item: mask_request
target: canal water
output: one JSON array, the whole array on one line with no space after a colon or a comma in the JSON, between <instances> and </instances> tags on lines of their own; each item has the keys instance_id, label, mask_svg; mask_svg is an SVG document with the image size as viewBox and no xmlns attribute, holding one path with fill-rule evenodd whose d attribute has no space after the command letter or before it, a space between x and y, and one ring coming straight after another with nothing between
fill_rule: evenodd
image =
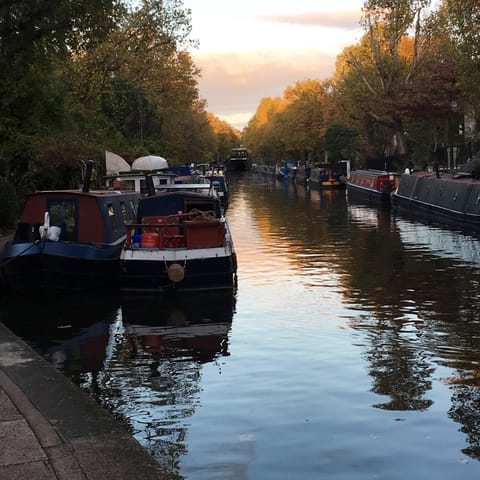
<instances>
[{"instance_id":1,"label":"canal water","mask_svg":"<svg viewBox=\"0 0 480 480\"><path fill-rule=\"evenodd\" d=\"M200 295L174 299L126 298L98 296L39 299L29 302L8 298L1 304L0 319L128 426L134 436L175 479L206 480L379 479L383 480L480 479L480 241L474 237L391 215L387 212L348 202L345 192L308 190L302 186L285 185L269 177L247 173L229 177L232 201L227 214L238 257L238 291L236 295Z\"/></svg>"}]
</instances>

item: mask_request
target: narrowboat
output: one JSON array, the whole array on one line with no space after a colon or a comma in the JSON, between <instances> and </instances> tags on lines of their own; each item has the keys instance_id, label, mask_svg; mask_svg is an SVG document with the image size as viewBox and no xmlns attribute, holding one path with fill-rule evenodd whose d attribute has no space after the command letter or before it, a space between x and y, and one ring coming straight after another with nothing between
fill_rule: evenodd
<instances>
[{"instance_id":1,"label":"narrowboat","mask_svg":"<svg viewBox=\"0 0 480 480\"><path fill-rule=\"evenodd\" d=\"M229 191L228 184L226 179L223 175L217 174L206 175L207 179L218 196L224 210L228 209L229 201Z\"/></svg>"},{"instance_id":2,"label":"narrowboat","mask_svg":"<svg viewBox=\"0 0 480 480\"><path fill-rule=\"evenodd\" d=\"M461 173L452 174L433 172L402 173L398 187L392 194L391 200L394 212L437 223L474 231L480 231L480 180L474 178L470 175Z\"/></svg>"},{"instance_id":3,"label":"narrowboat","mask_svg":"<svg viewBox=\"0 0 480 480\"><path fill-rule=\"evenodd\" d=\"M276 173L278 180L283 181L287 180L294 181L295 179L298 167L298 162L293 160L285 160L281 166L277 169Z\"/></svg>"},{"instance_id":4,"label":"narrowboat","mask_svg":"<svg viewBox=\"0 0 480 480\"><path fill-rule=\"evenodd\" d=\"M47 291L83 291L101 288L114 288L118 285L119 257L127 232L126 223L134 220L139 197L139 193L123 193L112 190L89 190L91 165L87 167L88 175L82 189L72 190L37 191L26 198L13 240L6 243L0 261L0 268L7 287L16 291L30 290Z\"/></svg>"},{"instance_id":5,"label":"narrowboat","mask_svg":"<svg viewBox=\"0 0 480 480\"><path fill-rule=\"evenodd\" d=\"M312 188L325 189L340 189L345 188L345 184L342 180L342 175L334 169L330 167L325 166L321 167L312 168L310 172L309 179L309 184Z\"/></svg>"},{"instance_id":6,"label":"narrowboat","mask_svg":"<svg viewBox=\"0 0 480 480\"><path fill-rule=\"evenodd\" d=\"M226 167L228 171L245 171L247 168L250 155L250 151L244 147L240 147L238 148L233 148L231 151L226 163Z\"/></svg>"},{"instance_id":7,"label":"narrowboat","mask_svg":"<svg viewBox=\"0 0 480 480\"><path fill-rule=\"evenodd\" d=\"M396 189L400 179L400 174L397 173L371 169L365 170L356 170L352 171L350 177L347 181L346 187L349 200L364 202L370 204L375 204L387 208L391 206L390 199L391 193Z\"/></svg>"},{"instance_id":8,"label":"narrowboat","mask_svg":"<svg viewBox=\"0 0 480 480\"><path fill-rule=\"evenodd\" d=\"M199 185L184 184L161 192L153 196L142 198L139 203L136 222L128 226L127 239L120 256L120 291L128 294L147 293L155 293L234 290L236 285L236 258L231 234L218 197L201 191L195 191Z\"/></svg>"}]
</instances>

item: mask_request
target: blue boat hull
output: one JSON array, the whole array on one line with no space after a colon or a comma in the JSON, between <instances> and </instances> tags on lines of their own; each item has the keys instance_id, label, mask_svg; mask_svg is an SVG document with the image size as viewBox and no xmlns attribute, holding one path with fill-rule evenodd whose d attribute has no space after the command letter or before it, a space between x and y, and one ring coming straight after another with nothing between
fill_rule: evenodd
<instances>
[{"instance_id":1,"label":"blue boat hull","mask_svg":"<svg viewBox=\"0 0 480 480\"><path fill-rule=\"evenodd\" d=\"M2 259L2 274L7 287L17 291L28 290L63 291L85 291L97 289L106 289L118 287L119 272L119 260L122 244L111 245L88 243L53 242L48 241L31 242L13 241L6 244Z\"/></svg>"}]
</instances>

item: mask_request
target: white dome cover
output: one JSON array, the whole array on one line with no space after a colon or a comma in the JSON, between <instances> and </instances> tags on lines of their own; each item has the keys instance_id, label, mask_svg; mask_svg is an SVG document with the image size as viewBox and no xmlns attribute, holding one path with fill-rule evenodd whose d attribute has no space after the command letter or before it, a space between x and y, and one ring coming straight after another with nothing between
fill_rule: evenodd
<instances>
[{"instance_id":1,"label":"white dome cover","mask_svg":"<svg viewBox=\"0 0 480 480\"><path fill-rule=\"evenodd\" d=\"M120 156L112 152L107 151L105 152L106 160L106 175L112 175L117 174L121 171L130 171L130 165Z\"/></svg>"},{"instance_id":2,"label":"white dome cover","mask_svg":"<svg viewBox=\"0 0 480 480\"><path fill-rule=\"evenodd\" d=\"M132 170L161 170L168 169L168 164L166 159L162 157L158 156L148 155L150 156L145 156L137 158L132 164Z\"/></svg>"}]
</instances>

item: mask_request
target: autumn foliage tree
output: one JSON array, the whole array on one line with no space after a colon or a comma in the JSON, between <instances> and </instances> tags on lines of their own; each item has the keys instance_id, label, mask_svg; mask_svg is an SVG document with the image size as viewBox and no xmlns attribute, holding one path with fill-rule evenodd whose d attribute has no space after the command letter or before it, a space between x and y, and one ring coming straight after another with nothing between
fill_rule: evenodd
<instances>
[{"instance_id":1,"label":"autumn foliage tree","mask_svg":"<svg viewBox=\"0 0 480 480\"><path fill-rule=\"evenodd\" d=\"M136 2L121 0L35 1L20 0L0 3L0 171L22 194L38 187L58 188L76 185L80 182L82 162L90 158L102 163L105 149L111 150L130 158L148 153L164 155L174 164L214 158L217 139L207 116L206 102L199 98L197 82L200 74L188 50L196 44L191 39L190 11L183 7L181 0L143 0Z\"/></svg>"},{"instance_id":2,"label":"autumn foliage tree","mask_svg":"<svg viewBox=\"0 0 480 480\"><path fill-rule=\"evenodd\" d=\"M322 152L321 140L327 125L327 114L329 110L326 104L328 96L323 85L317 80L307 79L287 88L284 93L282 98L266 98L262 99L255 115L246 127L243 136L245 142L258 156L271 162L277 161L284 157L289 157L305 162L319 160Z\"/></svg>"}]
</instances>

